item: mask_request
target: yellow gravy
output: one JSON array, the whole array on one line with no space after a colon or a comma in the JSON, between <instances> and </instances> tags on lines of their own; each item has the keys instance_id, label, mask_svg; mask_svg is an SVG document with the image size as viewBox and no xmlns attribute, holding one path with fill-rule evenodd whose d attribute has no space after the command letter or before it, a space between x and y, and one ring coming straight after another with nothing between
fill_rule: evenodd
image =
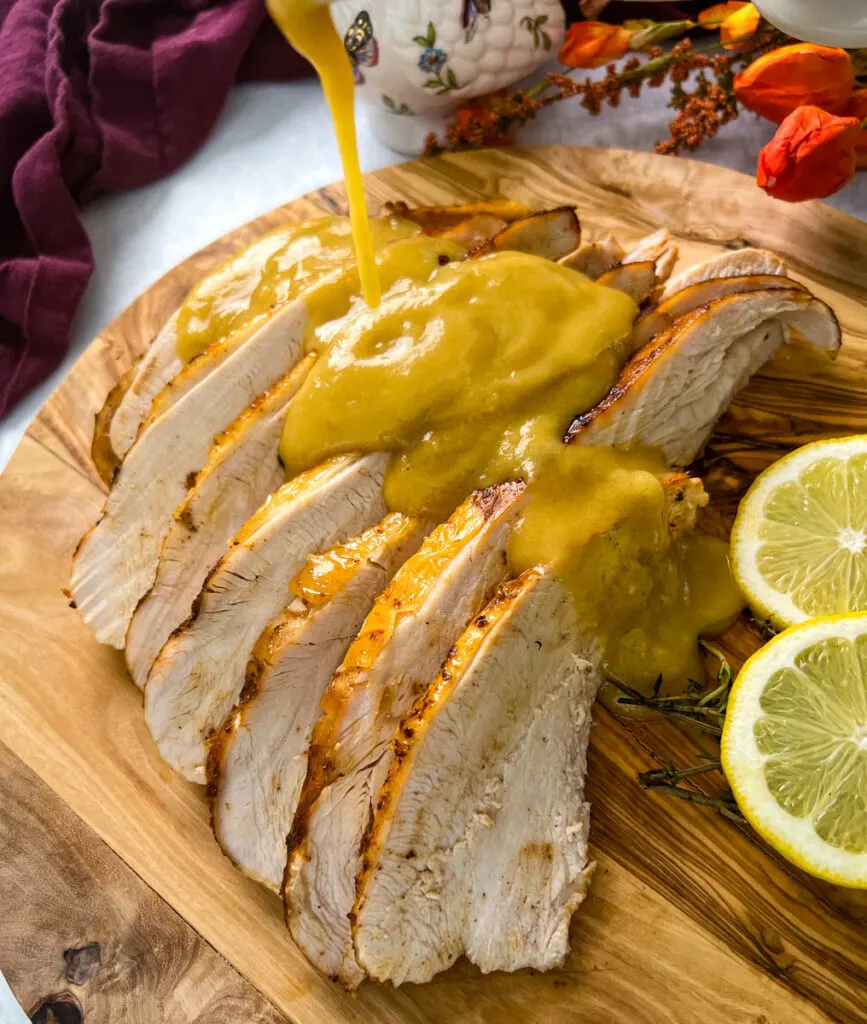
<instances>
[{"instance_id":1,"label":"yellow gravy","mask_svg":"<svg viewBox=\"0 0 867 1024\"><path fill-rule=\"evenodd\" d=\"M192 351L252 323L286 300L302 293L310 311L307 347L318 359L289 409L280 451L290 475L317 464L330 455L354 451L390 451L385 487L387 505L395 513L447 516L472 489L519 477L529 484L507 554L514 573L539 564L551 565L565 584L590 635L599 641L608 670L633 686L648 689L661 672L669 688L680 688L688 677L701 678L696 635L722 628L742 607L727 566L726 545L696 533L677 538L669 528L665 481L671 470L656 452L562 445L563 434L572 417L592 407L611 388L628 354L628 336L637 309L629 298L556 264L520 253L502 252L469 261L456 243L424 236L394 220L368 223L355 143L352 72L327 10L308 0L267 0L270 12L289 40L318 70L333 115L350 199L351 223L331 218L263 239L261 280L251 292L239 283L242 275L228 268L190 302L181 327ZM360 289L367 303L353 299Z\"/></svg>"},{"instance_id":2,"label":"yellow gravy","mask_svg":"<svg viewBox=\"0 0 867 1024\"><path fill-rule=\"evenodd\" d=\"M181 359L186 363L211 345L262 322L282 305L300 296L314 285L321 295L328 288L333 294L332 308L340 315L348 310L351 301L360 289L358 266L355 260L350 220L343 217L322 217L281 228L264 236L247 249L229 258L193 288L178 312L176 349ZM391 216L373 219L369 226L374 262L389 242L420 235L421 229L409 220ZM312 326L315 317L308 316Z\"/></svg>"},{"instance_id":3,"label":"yellow gravy","mask_svg":"<svg viewBox=\"0 0 867 1024\"><path fill-rule=\"evenodd\" d=\"M357 147L354 113L354 79L349 59L343 44L334 27L327 5L310 0L267 0L267 7L272 17L291 45L309 60L318 73L332 116L343 168L356 254L363 296L370 307L378 306L380 299L380 283L376 270Z\"/></svg>"}]
</instances>

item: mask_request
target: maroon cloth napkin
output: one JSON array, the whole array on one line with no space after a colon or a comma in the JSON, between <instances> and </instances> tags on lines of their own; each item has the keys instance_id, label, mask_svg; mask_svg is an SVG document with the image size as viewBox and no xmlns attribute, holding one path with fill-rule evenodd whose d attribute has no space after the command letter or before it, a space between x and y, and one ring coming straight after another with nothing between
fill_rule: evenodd
<instances>
[{"instance_id":1,"label":"maroon cloth napkin","mask_svg":"<svg viewBox=\"0 0 867 1024\"><path fill-rule=\"evenodd\" d=\"M282 78L305 72L306 66L282 41L268 21L263 0L0 0L0 417L57 366L68 348L71 323L93 268L92 251L77 210L80 204L103 192L141 186L174 170L194 152L210 131L236 78Z\"/></svg>"}]
</instances>

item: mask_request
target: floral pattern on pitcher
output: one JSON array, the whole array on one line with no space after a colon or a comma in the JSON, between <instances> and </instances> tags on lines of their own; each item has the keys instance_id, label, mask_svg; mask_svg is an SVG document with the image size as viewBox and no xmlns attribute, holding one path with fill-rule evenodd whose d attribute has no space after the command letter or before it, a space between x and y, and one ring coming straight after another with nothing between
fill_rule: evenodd
<instances>
[{"instance_id":1,"label":"floral pattern on pitcher","mask_svg":"<svg viewBox=\"0 0 867 1024\"><path fill-rule=\"evenodd\" d=\"M413 41L424 48L418 62L419 69L429 76L424 83L425 88L434 89L438 95L462 88L458 81L453 69L446 67L448 60L448 53L436 47L437 37L435 26L429 21L426 34L413 37Z\"/></svg>"},{"instance_id":2,"label":"floral pattern on pitcher","mask_svg":"<svg viewBox=\"0 0 867 1024\"><path fill-rule=\"evenodd\" d=\"M336 0L331 6L332 17L343 38L355 75L368 126L383 143L402 152L416 154L422 150L427 133L440 133L453 118L456 107L478 96L505 88L534 71L560 47L565 31L565 14L560 0L344 0Z\"/></svg>"}]
</instances>

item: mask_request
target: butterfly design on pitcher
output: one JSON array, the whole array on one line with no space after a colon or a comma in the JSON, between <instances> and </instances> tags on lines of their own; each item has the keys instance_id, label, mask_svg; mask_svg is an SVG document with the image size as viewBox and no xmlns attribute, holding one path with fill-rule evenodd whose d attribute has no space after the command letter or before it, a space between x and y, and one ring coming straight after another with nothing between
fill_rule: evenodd
<instances>
[{"instance_id":1,"label":"butterfly design on pitcher","mask_svg":"<svg viewBox=\"0 0 867 1024\"><path fill-rule=\"evenodd\" d=\"M361 10L344 35L344 46L350 59L356 85L362 85L366 81L360 68L376 66L379 60L379 46L373 34L373 28L369 13L365 10Z\"/></svg>"},{"instance_id":2,"label":"butterfly design on pitcher","mask_svg":"<svg viewBox=\"0 0 867 1024\"><path fill-rule=\"evenodd\" d=\"M490 13L493 0L463 0L463 4L461 18L461 24L465 31L465 41L470 42L473 38L475 34L479 18Z\"/></svg>"}]
</instances>

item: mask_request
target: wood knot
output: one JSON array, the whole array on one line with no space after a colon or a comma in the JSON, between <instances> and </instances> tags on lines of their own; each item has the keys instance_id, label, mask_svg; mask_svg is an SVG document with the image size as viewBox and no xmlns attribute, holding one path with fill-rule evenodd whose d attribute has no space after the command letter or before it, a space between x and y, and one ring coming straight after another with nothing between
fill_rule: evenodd
<instances>
[{"instance_id":1,"label":"wood knot","mask_svg":"<svg viewBox=\"0 0 867 1024\"><path fill-rule=\"evenodd\" d=\"M30 1020L35 1024L84 1024L84 1015L80 1003L72 992L64 992L45 997L29 1014Z\"/></svg>"},{"instance_id":2,"label":"wood knot","mask_svg":"<svg viewBox=\"0 0 867 1024\"><path fill-rule=\"evenodd\" d=\"M94 975L101 965L101 948L99 942L91 942L81 947L66 949L63 954L66 965L65 978L68 983L75 985L83 985Z\"/></svg>"}]
</instances>

